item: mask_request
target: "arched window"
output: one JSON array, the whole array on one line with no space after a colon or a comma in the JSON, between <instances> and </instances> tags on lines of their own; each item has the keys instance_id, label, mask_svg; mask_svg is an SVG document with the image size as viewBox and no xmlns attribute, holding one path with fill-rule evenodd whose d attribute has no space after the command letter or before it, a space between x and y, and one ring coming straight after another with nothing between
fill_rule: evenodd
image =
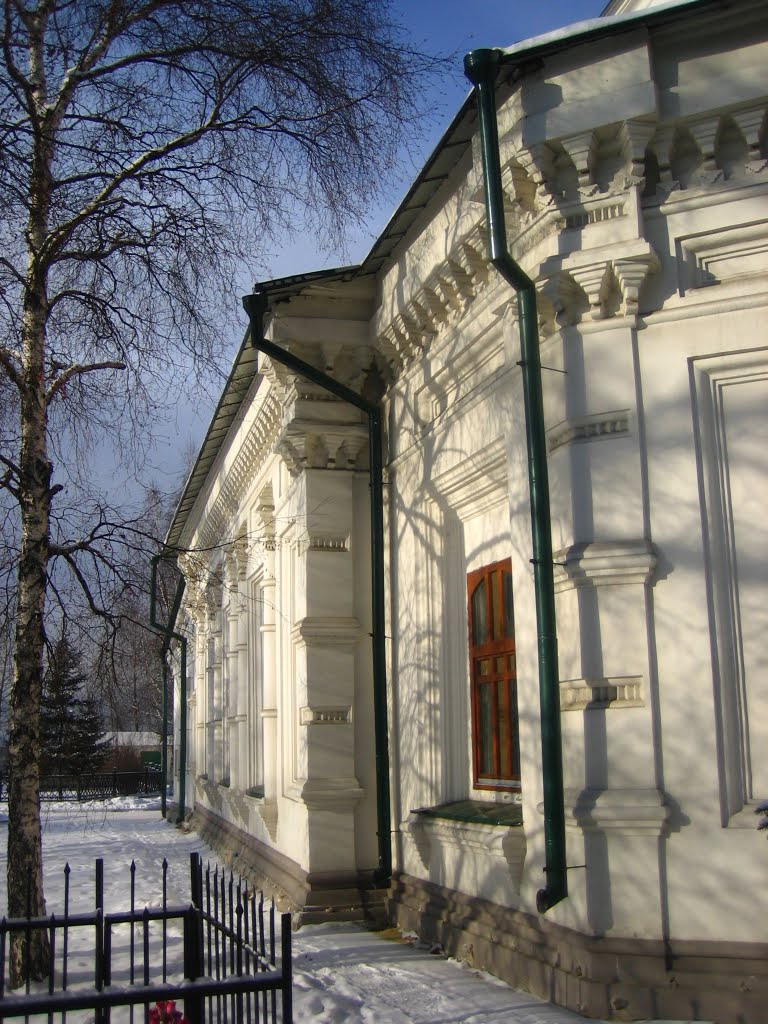
<instances>
[{"instance_id":1,"label":"arched window","mask_svg":"<svg viewBox=\"0 0 768 1024\"><path fill-rule=\"evenodd\" d=\"M518 789L520 781L520 767L511 560L507 559L473 571L468 576L469 655L470 660L474 786L483 789Z\"/></svg>"}]
</instances>

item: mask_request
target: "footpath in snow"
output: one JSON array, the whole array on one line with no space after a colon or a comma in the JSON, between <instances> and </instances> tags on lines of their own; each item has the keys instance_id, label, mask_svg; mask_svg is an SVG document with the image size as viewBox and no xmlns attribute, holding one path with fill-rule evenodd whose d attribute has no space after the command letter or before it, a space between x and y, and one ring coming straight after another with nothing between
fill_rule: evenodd
<instances>
[{"instance_id":1,"label":"footpath in snow","mask_svg":"<svg viewBox=\"0 0 768 1024\"><path fill-rule=\"evenodd\" d=\"M584 1018L513 990L495 979L396 938L396 932L375 933L347 923L304 927L294 934L294 1018L297 1024L347 1024L584 1024ZM195 833L183 834L160 818L159 802L118 800L84 805L44 804L44 866L48 912L60 912L63 905L63 869L66 862L71 866L71 897L91 908L93 897L94 860L104 858L105 904L109 911L128 905L130 861L136 861L136 902L160 905L160 892L146 891L147 886L156 885L163 857L168 860L168 901L184 903L189 900L189 853L198 850L204 861L216 858ZM7 815L0 804L0 908L6 909L5 872Z\"/></svg>"}]
</instances>

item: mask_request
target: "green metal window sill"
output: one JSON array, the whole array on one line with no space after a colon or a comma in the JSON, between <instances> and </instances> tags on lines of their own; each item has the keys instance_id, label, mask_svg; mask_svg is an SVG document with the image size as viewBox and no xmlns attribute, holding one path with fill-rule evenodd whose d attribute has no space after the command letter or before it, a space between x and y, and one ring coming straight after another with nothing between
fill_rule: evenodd
<instances>
[{"instance_id":1,"label":"green metal window sill","mask_svg":"<svg viewBox=\"0 0 768 1024\"><path fill-rule=\"evenodd\" d=\"M523 826L522 805L515 803L496 803L467 799L447 803L433 807L417 808L412 812L427 818L442 819L464 822L511 827L519 827Z\"/></svg>"}]
</instances>

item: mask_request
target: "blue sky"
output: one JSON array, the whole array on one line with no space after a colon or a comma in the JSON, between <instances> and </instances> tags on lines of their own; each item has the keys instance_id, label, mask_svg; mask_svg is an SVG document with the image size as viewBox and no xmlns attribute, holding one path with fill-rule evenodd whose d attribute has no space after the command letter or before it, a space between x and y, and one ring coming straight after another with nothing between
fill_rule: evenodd
<instances>
[{"instance_id":1,"label":"blue sky","mask_svg":"<svg viewBox=\"0 0 768 1024\"><path fill-rule=\"evenodd\" d=\"M280 251L265 255L262 280L362 261L383 228L429 153L435 146L470 89L463 73L463 54L477 47L503 47L572 23L599 16L608 0L441 0L392 0L392 13L409 32L416 44L426 51L455 55L455 73L447 76L428 98L430 117L423 127L419 145L409 153L408 163L400 180L385 183L383 201L373 210L368 225L359 225L348 232L345 252L319 252L313 239L298 232L292 240L281 239ZM207 395L196 395L194 401L183 397L167 424L156 424L152 466L162 485L180 470L179 452L187 443L199 448L218 396L218 391L229 370L229 362L221 367L222 377L207 388ZM235 354L246 326L244 315L231 340L231 356ZM251 282L243 281L243 292L249 290Z\"/></svg>"},{"instance_id":2,"label":"blue sky","mask_svg":"<svg viewBox=\"0 0 768 1024\"><path fill-rule=\"evenodd\" d=\"M298 237L281 251L266 258L266 278L284 276L341 264L358 262L365 256L425 159L435 146L469 90L469 85L463 74L463 55L476 47L503 47L572 23L599 16L608 0L443 0L391 0L392 14L407 30L416 44L427 51L455 55L455 72L445 77L429 97L430 117L424 125L417 151L409 154L413 169L406 168L403 179L386 184L384 200L371 214L369 223L349 232L344 253L320 253L309 238Z\"/></svg>"}]
</instances>

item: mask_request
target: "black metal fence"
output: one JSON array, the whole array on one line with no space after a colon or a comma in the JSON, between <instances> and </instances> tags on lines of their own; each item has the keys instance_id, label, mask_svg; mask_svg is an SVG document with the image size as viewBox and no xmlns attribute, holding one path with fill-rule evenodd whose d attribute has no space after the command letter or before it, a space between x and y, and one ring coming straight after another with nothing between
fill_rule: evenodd
<instances>
[{"instance_id":1,"label":"black metal fence","mask_svg":"<svg viewBox=\"0 0 768 1024\"><path fill-rule=\"evenodd\" d=\"M163 860L160 907L136 907L136 862L130 868L130 909L108 913L104 906L103 860L96 860L94 912L71 913L70 866L65 867L63 916L0 920L0 1019L39 1014L65 1022L68 1011L94 1009L96 1024L117 1024L118 1019L149 1024L151 1005L173 1000L189 1024L292 1024L291 914L281 914L278 939L274 904L231 873L203 868L198 854L190 854L190 904L168 905L168 863ZM8 956L11 935L20 934L26 951L34 930L44 929L49 939L48 976L42 984L27 981L23 990L8 991Z\"/></svg>"},{"instance_id":2,"label":"black metal fence","mask_svg":"<svg viewBox=\"0 0 768 1024\"><path fill-rule=\"evenodd\" d=\"M40 777L40 801L70 800L81 801L140 794L157 794L161 791L162 773L158 768L149 768L139 771L124 771L96 772L77 774L54 774ZM0 773L0 799L7 799L7 776Z\"/></svg>"}]
</instances>

